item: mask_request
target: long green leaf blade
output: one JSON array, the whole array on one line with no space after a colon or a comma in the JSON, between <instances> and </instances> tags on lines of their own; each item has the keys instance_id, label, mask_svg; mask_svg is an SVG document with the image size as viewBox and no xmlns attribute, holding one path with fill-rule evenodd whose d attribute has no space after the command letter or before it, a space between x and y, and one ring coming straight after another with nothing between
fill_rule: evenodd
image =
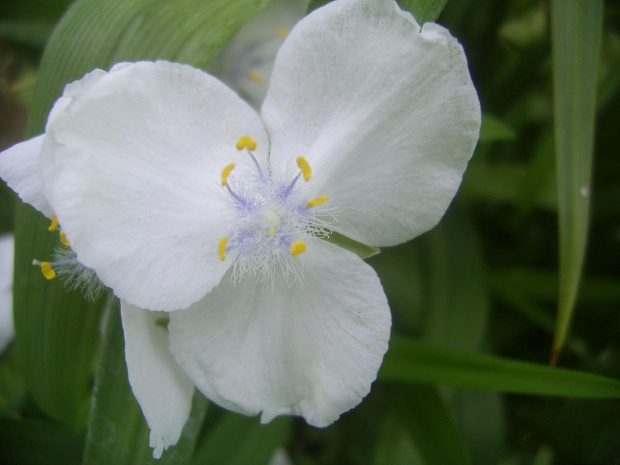
<instances>
[{"instance_id":1,"label":"long green leaf blade","mask_svg":"<svg viewBox=\"0 0 620 465\"><path fill-rule=\"evenodd\" d=\"M620 381L598 375L508 359L432 345L396 336L392 338L389 350L379 374L379 379L386 381L422 382L513 393L594 398L620 398Z\"/></svg>"},{"instance_id":2,"label":"long green leaf blade","mask_svg":"<svg viewBox=\"0 0 620 465\"><path fill-rule=\"evenodd\" d=\"M576 301L586 248L589 219L590 191L596 99L596 80L602 28L603 0L576 1L554 0L552 4L552 34L554 73L554 105L557 173L558 181L560 268L558 315L554 339L552 362L554 362L564 343Z\"/></svg>"}]
</instances>

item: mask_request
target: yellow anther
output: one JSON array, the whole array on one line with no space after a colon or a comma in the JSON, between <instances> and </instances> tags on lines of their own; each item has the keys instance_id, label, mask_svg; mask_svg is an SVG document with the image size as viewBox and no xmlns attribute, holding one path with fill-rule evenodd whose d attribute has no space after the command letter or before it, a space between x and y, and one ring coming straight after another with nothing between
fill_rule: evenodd
<instances>
[{"instance_id":1,"label":"yellow anther","mask_svg":"<svg viewBox=\"0 0 620 465\"><path fill-rule=\"evenodd\" d=\"M249 74L250 79L259 85L264 85L265 83L265 81L263 77L255 71L251 71Z\"/></svg>"},{"instance_id":2,"label":"yellow anther","mask_svg":"<svg viewBox=\"0 0 620 465\"><path fill-rule=\"evenodd\" d=\"M240 151L246 148L251 151L253 151L256 149L257 145L256 141L251 137L249 136L243 136L241 137L240 137L236 144L236 148Z\"/></svg>"},{"instance_id":3,"label":"yellow anther","mask_svg":"<svg viewBox=\"0 0 620 465\"><path fill-rule=\"evenodd\" d=\"M52 232L53 231L54 231L58 228L59 224L58 220L57 215L54 215L52 219L52 221L49 227L48 226L48 231Z\"/></svg>"},{"instance_id":4,"label":"yellow anther","mask_svg":"<svg viewBox=\"0 0 620 465\"><path fill-rule=\"evenodd\" d=\"M306 182L310 180L312 172L310 166L308 162L303 156L299 156L298 158L297 156L297 164L300 169L302 172L304 179Z\"/></svg>"},{"instance_id":5,"label":"yellow anther","mask_svg":"<svg viewBox=\"0 0 620 465\"><path fill-rule=\"evenodd\" d=\"M62 244L68 247L71 245L66 236L64 232L65 231L60 231L60 240Z\"/></svg>"},{"instance_id":6,"label":"yellow anther","mask_svg":"<svg viewBox=\"0 0 620 465\"><path fill-rule=\"evenodd\" d=\"M42 262L40 266L41 267L41 271L43 275L46 279L51 280L56 277L56 273L53 269L51 264L48 262Z\"/></svg>"},{"instance_id":7,"label":"yellow anther","mask_svg":"<svg viewBox=\"0 0 620 465\"><path fill-rule=\"evenodd\" d=\"M276 33L277 36L281 37L285 37L289 34L289 30L285 28L280 28Z\"/></svg>"},{"instance_id":8,"label":"yellow anther","mask_svg":"<svg viewBox=\"0 0 620 465\"><path fill-rule=\"evenodd\" d=\"M311 200L306 204L307 208L311 208L320 205L324 203L330 198L326 195Z\"/></svg>"},{"instance_id":9,"label":"yellow anther","mask_svg":"<svg viewBox=\"0 0 620 465\"><path fill-rule=\"evenodd\" d=\"M226 186L227 182L227 179L232 171L235 167L235 163L231 163L224 168L222 172L221 179L222 186Z\"/></svg>"},{"instance_id":10,"label":"yellow anther","mask_svg":"<svg viewBox=\"0 0 620 465\"><path fill-rule=\"evenodd\" d=\"M218 250L219 256L222 261L225 261L226 255L226 246L228 238L225 235L220 241L218 246Z\"/></svg>"},{"instance_id":11,"label":"yellow anther","mask_svg":"<svg viewBox=\"0 0 620 465\"><path fill-rule=\"evenodd\" d=\"M297 256L305 252L306 250L306 244L302 240L294 242L291 245L291 255L293 256Z\"/></svg>"}]
</instances>

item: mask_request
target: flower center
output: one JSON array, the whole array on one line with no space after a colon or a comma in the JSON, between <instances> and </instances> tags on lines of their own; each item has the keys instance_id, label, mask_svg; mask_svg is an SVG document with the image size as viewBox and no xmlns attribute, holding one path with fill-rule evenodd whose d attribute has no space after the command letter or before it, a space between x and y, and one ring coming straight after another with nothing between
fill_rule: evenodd
<instances>
[{"instance_id":1,"label":"flower center","mask_svg":"<svg viewBox=\"0 0 620 465\"><path fill-rule=\"evenodd\" d=\"M301 178L308 183L312 177L312 170L307 160L301 156L297 158L298 174L291 179L279 179L269 170L264 170L252 152L256 149L256 142L247 135L239 139L236 146L238 150L245 150L254 162L255 170L234 175L235 163L228 164L222 171L221 182L233 206L234 213L229 231L218 243L218 253L221 260L225 261L229 255L233 254L233 279L237 281L247 275L255 275L262 279L271 277L276 267L281 267L288 281L297 279L302 267L297 257L307 250L306 240L314 238L327 236L330 230L325 218L330 216L327 195L308 200L300 190L298 182Z\"/></svg>"}]
</instances>

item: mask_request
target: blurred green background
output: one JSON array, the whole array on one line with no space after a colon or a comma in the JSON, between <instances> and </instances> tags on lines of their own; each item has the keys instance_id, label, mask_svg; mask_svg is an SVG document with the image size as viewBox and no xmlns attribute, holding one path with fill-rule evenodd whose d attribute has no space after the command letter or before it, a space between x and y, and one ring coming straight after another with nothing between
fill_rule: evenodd
<instances>
[{"instance_id":1,"label":"blurred green background","mask_svg":"<svg viewBox=\"0 0 620 465\"><path fill-rule=\"evenodd\" d=\"M368 259L381 277L394 319L390 349L376 383L363 403L326 429L313 429L297 418L279 418L268 425L223 410L196 395L192 416L180 444L165 453L159 463L190 464L267 464L273 458L298 465L327 464L502 464L620 464L620 356L620 159L618 155L620 124L620 4L598 0L512 0L493 2L478 0L401 1L420 21L438 19L464 46L483 109L483 126L480 141L458 194L440 225L421 237ZM0 233L16 231L15 300L16 340L0 356L0 464L98 464L151 463L147 427L127 384L118 308L106 298L87 304L77 292L65 292L60 282L46 282L29 262L49 256L57 238L47 234L45 218L18 202L3 182L0 186ZM95 67L107 68L116 61L166 58L206 68L238 28L266 7L269 1L215 0L76 0L23 0L0 2L0 150L42 131L49 108L65 84ZM561 322L573 319L555 368L548 368L554 340L562 340ZM593 156L588 152L589 128L595 127ZM580 283L575 309L569 295ZM580 255L585 249L585 265L580 276Z\"/></svg>"}]
</instances>

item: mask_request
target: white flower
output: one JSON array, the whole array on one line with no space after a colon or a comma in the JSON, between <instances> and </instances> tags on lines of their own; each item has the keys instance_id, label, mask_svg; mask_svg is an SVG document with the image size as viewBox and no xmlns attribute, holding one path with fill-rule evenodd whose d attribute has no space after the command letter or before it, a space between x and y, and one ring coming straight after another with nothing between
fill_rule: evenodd
<instances>
[{"instance_id":1,"label":"white flower","mask_svg":"<svg viewBox=\"0 0 620 465\"><path fill-rule=\"evenodd\" d=\"M208 72L220 80L235 91L255 108L259 109L266 94L276 54L292 27L302 18L306 10L307 0L277 0L272 2L266 10L244 25L226 46L217 58L209 67Z\"/></svg>"},{"instance_id":2,"label":"white flower","mask_svg":"<svg viewBox=\"0 0 620 465\"><path fill-rule=\"evenodd\" d=\"M0 175L27 201L50 217L54 211L78 258L121 298L130 382L149 424L155 456L178 439L188 415L193 383L210 399L227 408L249 415L261 414L264 423L281 414L301 415L314 426L327 426L368 394L388 345L391 320L386 298L375 272L357 256L320 238L333 230L369 245L390 246L404 242L435 226L455 194L478 137L481 110L461 46L443 27L431 23L421 27L391 0L336 0L301 20L280 48L260 116L220 81L197 69L169 62L120 64L107 73L98 69L68 87L51 112L45 134L7 150L0 157Z\"/></svg>"},{"instance_id":3,"label":"white flower","mask_svg":"<svg viewBox=\"0 0 620 465\"><path fill-rule=\"evenodd\" d=\"M14 250L14 239L12 235L2 235L0 238L0 354L14 338L13 314L12 303L13 264Z\"/></svg>"}]
</instances>

